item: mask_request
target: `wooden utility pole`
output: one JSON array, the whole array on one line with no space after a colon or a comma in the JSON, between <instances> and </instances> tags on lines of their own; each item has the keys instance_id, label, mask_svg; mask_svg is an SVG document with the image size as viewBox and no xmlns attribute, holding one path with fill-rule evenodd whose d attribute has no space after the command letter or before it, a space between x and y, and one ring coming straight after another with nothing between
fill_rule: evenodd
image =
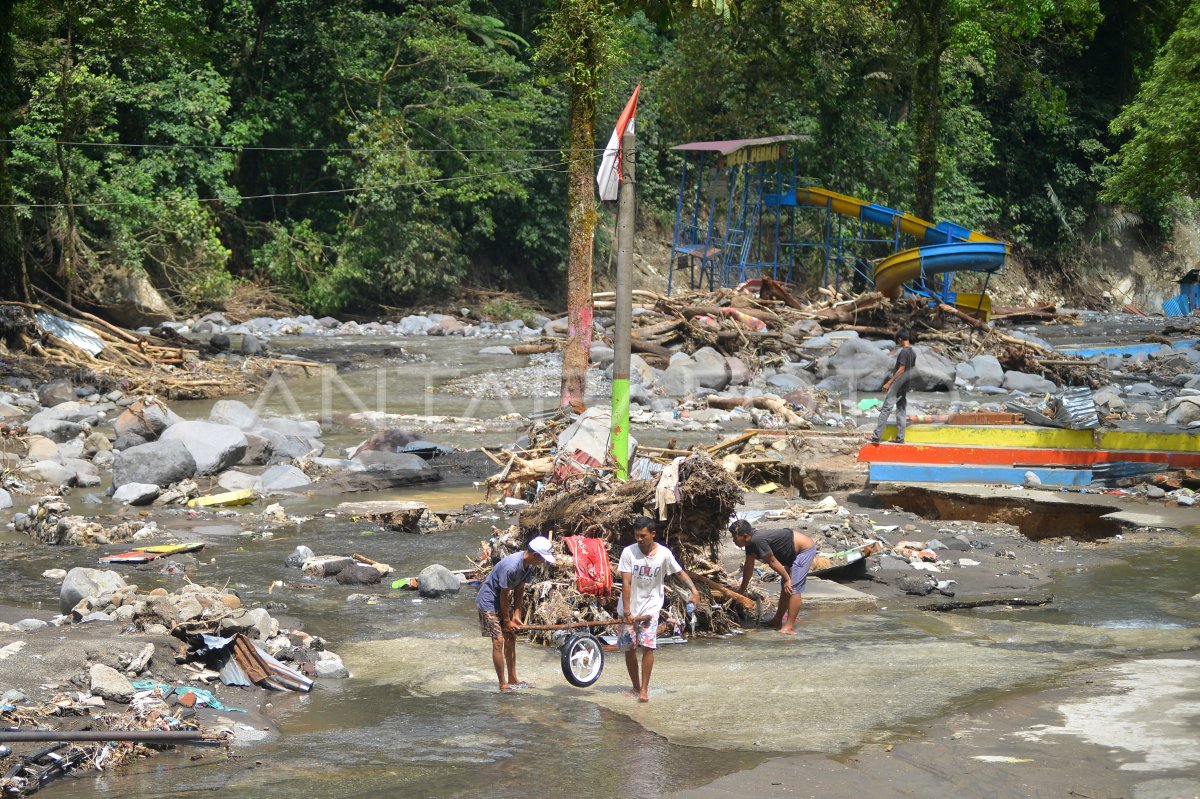
<instances>
[{"instance_id":1,"label":"wooden utility pole","mask_svg":"<svg viewBox=\"0 0 1200 799\"><path fill-rule=\"evenodd\" d=\"M628 479L631 339L632 311L632 264L636 214L635 193L635 134L630 130L623 135L621 143L621 175L619 193L617 236L613 374L610 447L617 466L616 477L621 480Z\"/></svg>"}]
</instances>

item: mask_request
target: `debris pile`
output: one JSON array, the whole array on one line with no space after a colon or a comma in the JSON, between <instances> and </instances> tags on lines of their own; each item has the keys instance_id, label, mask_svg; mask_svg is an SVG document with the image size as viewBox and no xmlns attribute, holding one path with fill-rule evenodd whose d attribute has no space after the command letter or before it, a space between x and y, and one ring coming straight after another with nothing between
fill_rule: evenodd
<instances>
[{"instance_id":1,"label":"debris pile","mask_svg":"<svg viewBox=\"0 0 1200 799\"><path fill-rule=\"evenodd\" d=\"M56 495L43 496L29 509L27 514L17 514L14 520L15 528L38 541L53 545L100 545L127 541L149 537L154 534L157 526L155 522L130 521L107 527L77 515L72 515L70 507L63 497Z\"/></svg>"}]
</instances>

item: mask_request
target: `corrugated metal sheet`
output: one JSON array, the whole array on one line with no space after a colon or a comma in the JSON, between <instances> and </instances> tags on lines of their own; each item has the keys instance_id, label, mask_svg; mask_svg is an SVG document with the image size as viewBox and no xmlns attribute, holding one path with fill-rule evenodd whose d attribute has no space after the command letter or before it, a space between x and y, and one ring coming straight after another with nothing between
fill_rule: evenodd
<instances>
[{"instance_id":1,"label":"corrugated metal sheet","mask_svg":"<svg viewBox=\"0 0 1200 799\"><path fill-rule=\"evenodd\" d=\"M1180 317L1187 316L1191 313L1191 309L1189 299L1186 295L1182 294L1162 302L1162 307L1165 315L1169 317Z\"/></svg>"},{"instance_id":2,"label":"corrugated metal sheet","mask_svg":"<svg viewBox=\"0 0 1200 799\"><path fill-rule=\"evenodd\" d=\"M84 326L45 311L37 311L34 315L37 323L43 330L54 335L83 350L94 356L98 354L105 348L105 344L95 332Z\"/></svg>"},{"instance_id":3,"label":"corrugated metal sheet","mask_svg":"<svg viewBox=\"0 0 1200 799\"><path fill-rule=\"evenodd\" d=\"M1087 386L1064 388L1062 397L1058 399L1058 410L1055 416L1055 420L1059 425L1068 429L1096 429L1100 424L1097 410L1091 391Z\"/></svg>"}]
</instances>

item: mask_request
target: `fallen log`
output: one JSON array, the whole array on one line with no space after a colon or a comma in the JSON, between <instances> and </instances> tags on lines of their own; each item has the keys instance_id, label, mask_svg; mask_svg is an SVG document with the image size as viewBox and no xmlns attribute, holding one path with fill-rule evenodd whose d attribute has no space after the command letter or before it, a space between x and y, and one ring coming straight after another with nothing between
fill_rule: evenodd
<instances>
[{"instance_id":1,"label":"fallen log","mask_svg":"<svg viewBox=\"0 0 1200 799\"><path fill-rule=\"evenodd\" d=\"M918 609L925 611L932 611L936 612L994 606L1033 607L1045 606L1053 601L1053 595L1043 598L1027 598L993 599L962 601L939 603L922 606Z\"/></svg>"},{"instance_id":2,"label":"fallen log","mask_svg":"<svg viewBox=\"0 0 1200 799\"><path fill-rule=\"evenodd\" d=\"M792 308L802 310L806 307L786 289L784 285L770 278L762 277L759 298L777 300Z\"/></svg>"},{"instance_id":3,"label":"fallen log","mask_svg":"<svg viewBox=\"0 0 1200 799\"><path fill-rule=\"evenodd\" d=\"M938 310L953 316L963 321L974 328L985 331L990 331L991 329L987 324L976 318L945 303L938 303Z\"/></svg>"},{"instance_id":4,"label":"fallen log","mask_svg":"<svg viewBox=\"0 0 1200 799\"><path fill-rule=\"evenodd\" d=\"M770 411L780 416L791 426L805 428L809 427L809 422L789 408L781 398L769 395L750 397L708 397L708 407L729 410L734 408L747 406Z\"/></svg>"},{"instance_id":5,"label":"fallen log","mask_svg":"<svg viewBox=\"0 0 1200 799\"><path fill-rule=\"evenodd\" d=\"M547 353L555 351L558 345L551 343L543 344L526 344L509 346L514 355L527 355Z\"/></svg>"},{"instance_id":6,"label":"fallen log","mask_svg":"<svg viewBox=\"0 0 1200 799\"><path fill-rule=\"evenodd\" d=\"M698 573L692 573L691 575L695 581L703 584L708 587L713 594L719 596L735 601L750 612L754 612L759 605L756 601L737 592L710 578Z\"/></svg>"}]
</instances>

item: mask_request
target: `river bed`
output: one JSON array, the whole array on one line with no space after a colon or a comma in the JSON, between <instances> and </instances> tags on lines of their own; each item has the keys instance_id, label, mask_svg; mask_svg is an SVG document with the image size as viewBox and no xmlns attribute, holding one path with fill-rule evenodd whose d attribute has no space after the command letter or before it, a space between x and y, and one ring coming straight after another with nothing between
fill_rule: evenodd
<instances>
[{"instance_id":1,"label":"river bed","mask_svg":"<svg viewBox=\"0 0 1200 799\"><path fill-rule=\"evenodd\" d=\"M497 695L487 640L478 635L473 588L437 601L379 588L380 596L347 601L363 589L305 580L283 560L300 543L320 553L363 552L409 576L432 562L463 569L493 525L508 524L499 516L427 536L394 533L321 513L335 501L285 500L287 512L312 517L300 524L266 527L250 512L196 521L183 513L165 525L183 537L207 541L193 580L217 584L229 580L248 604L285 603L275 615L303 620L303 629L326 638L344 658L354 678L323 683L309 695L278 695L265 711L278 725L281 736L257 746L239 746L231 759L214 753L157 757L116 773L78 775L51 788L47 796L141 799L219 791L223 799L380 796L517 797L534 793L583 797L659 796L760 767L779 756L812 753L835 756L906 740L958 714L1063 683L1083 670L1193 649L1200 643L1200 604L1194 599L1200 551L1194 536L1175 546L1127 546L1120 558L1058 572L1047 590L1057 599L1045 608L934 614L885 607L870 614L806 612L794 641L765 630L662 648L656 664L650 705L639 705L624 694L626 678L620 656L610 656L602 680L591 689L572 689L560 675L557 651L522 645L519 667L537 688ZM265 395L258 410L319 418L356 410L487 418L554 407L553 397L476 402L425 390L450 376L504 368L495 359L472 356L478 342L424 340L404 346L426 348L427 361L391 363L342 375L337 384L318 378L296 381ZM94 552L33 549L0 575L0 589L11 597L46 594L42 570L89 564ZM484 495L469 482L355 497L351 499L418 498L441 510L481 501ZM520 431L520 420L492 420L480 429L449 424L433 439L462 446L510 443ZM352 426L332 426L322 438L334 448L354 445L365 436ZM129 577L144 588L179 580L148 568ZM173 408L185 418L204 418L204 403L178 403ZM661 431L633 431L648 442L667 439ZM1200 721L1193 715L1183 722L1200 740ZM720 434L704 431L691 437L716 441Z\"/></svg>"}]
</instances>

